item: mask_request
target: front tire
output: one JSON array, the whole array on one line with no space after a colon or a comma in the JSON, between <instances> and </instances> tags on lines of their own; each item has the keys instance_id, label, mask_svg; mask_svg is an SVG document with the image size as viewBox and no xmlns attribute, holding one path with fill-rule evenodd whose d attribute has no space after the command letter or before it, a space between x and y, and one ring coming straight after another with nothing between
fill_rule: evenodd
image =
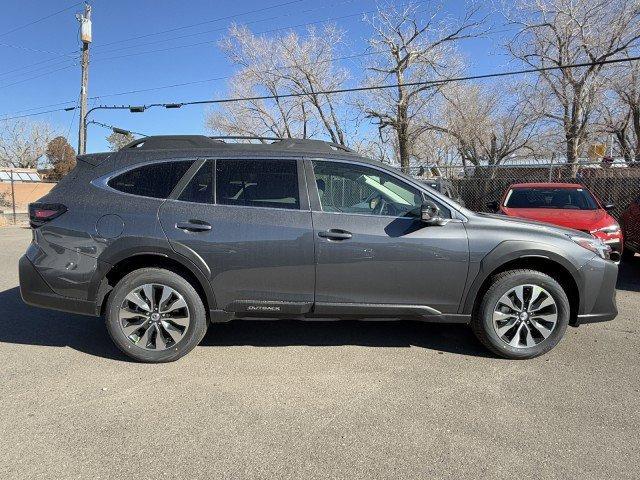
<instances>
[{"instance_id":1,"label":"front tire","mask_svg":"<svg viewBox=\"0 0 640 480\"><path fill-rule=\"evenodd\" d=\"M495 276L480 302L476 307L471 324L473 330L478 339L490 350L501 357L513 359L527 359L542 355L556 346L564 335L570 318L570 305L565 291L557 281L544 273L534 270L523 269L503 272Z\"/></svg>"},{"instance_id":2,"label":"front tire","mask_svg":"<svg viewBox=\"0 0 640 480\"><path fill-rule=\"evenodd\" d=\"M185 278L171 271L157 268L143 268L130 273L121 279L110 294L106 312L106 327L116 346L128 356L141 362L156 363L174 361L185 355L195 348L205 335L207 328L207 319L203 302L196 290Z\"/></svg>"}]
</instances>

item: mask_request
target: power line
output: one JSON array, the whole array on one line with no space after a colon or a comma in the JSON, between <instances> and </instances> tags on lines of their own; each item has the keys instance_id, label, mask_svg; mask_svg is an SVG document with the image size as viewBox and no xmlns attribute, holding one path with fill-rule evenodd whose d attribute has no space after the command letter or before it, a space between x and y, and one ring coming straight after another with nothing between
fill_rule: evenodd
<instances>
[{"instance_id":1,"label":"power line","mask_svg":"<svg viewBox=\"0 0 640 480\"><path fill-rule=\"evenodd\" d=\"M59 58L52 58L44 60L43 60L30 64L21 66L14 69L1 72L0 71L0 76L8 75L8 74L22 70L28 69L35 66L41 65L46 63L50 63L54 62L57 63L60 61ZM49 65L52 66L54 65ZM25 72L28 73L30 72Z\"/></svg>"},{"instance_id":2,"label":"power line","mask_svg":"<svg viewBox=\"0 0 640 480\"><path fill-rule=\"evenodd\" d=\"M287 6L305 1L306 0L293 0L270 6L252 10L240 13L217 18L196 23L173 28L142 35L114 41L96 46L93 48L102 48L111 45L149 37L171 32L178 31L224 20L227 20L250 14L257 13L284 6Z\"/></svg>"},{"instance_id":3,"label":"power line","mask_svg":"<svg viewBox=\"0 0 640 480\"><path fill-rule=\"evenodd\" d=\"M238 14L189 25L129 38L94 46L94 49L99 49L110 45L153 36L161 34L184 29L213 22L267 10L300 2L306 0L296 0ZM30 48L0 43L0 44L8 47L19 48L32 51L36 51L55 55L55 58L40 61L0 73L0 76L26 69L46 63L54 62L61 57L72 57L77 54L75 51L66 53L32 49ZM138 45L129 46L103 51L99 53L115 52L146 45L156 44L208 33L225 30L228 27L221 28L177 37L173 37L161 40ZM292 14L287 14L249 22L245 24L251 24L263 21L267 21L291 15ZM313 11L317 9L309 9L301 12ZM348 3L356 0L347 0ZM146 51L139 54L147 53Z\"/></svg>"},{"instance_id":4,"label":"power line","mask_svg":"<svg viewBox=\"0 0 640 480\"><path fill-rule=\"evenodd\" d=\"M72 9L83 3L84 2L77 2L77 3L58 11L25 24L21 25L3 33L0 33L0 37L7 35L14 32L30 26L43 21L54 16Z\"/></svg>"},{"instance_id":5,"label":"power line","mask_svg":"<svg viewBox=\"0 0 640 480\"><path fill-rule=\"evenodd\" d=\"M17 116L0 118L0 121L4 121L16 119L24 118L52 113L64 111L72 111L76 109L76 107L70 107L72 108L64 109L54 109L46 111L28 114Z\"/></svg>"},{"instance_id":6,"label":"power line","mask_svg":"<svg viewBox=\"0 0 640 480\"><path fill-rule=\"evenodd\" d=\"M177 36L129 46L120 47L113 49L105 50L98 52L101 54L109 53L152 45L202 35L228 30L228 26L227 26L214 29ZM243 23L242 25L245 26L279 19L312 12L329 8L334 8L338 6L357 1L358 0L342 0L340 1L305 10L295 11L287 13L259 19ZM270 32L275 30L270 30L267 32L258 32L256 35ZM276 30L278 30L288 27L283 27Z\"/></svg>"},{"instance_id":7,"label":"power line","mask_svg":"<svg viewBox=\"0 0 640 480\"><path fill-rule=\"evenodd\" d=\"M440 85L456 82L511 76L572 68L599 66L640 60L640 56L621 58L556 66L542 67L510 71L434 80L411 82L400 84L392 84L355 87L314 92L315 95L325 95L367 91L374 91L395 88L402 86L417 86ZM289 94L243 97L209 100L202 100L179 102L154 103L142 105L100 105L92 109L134 109L139 112L154 107L163 107L172 108L190 105L219 104L246 101L266 100L287 98L308 96L308 93L289 93ZM76 107L69 107L24 115L4 118L0 120L7 120L63 111L71 111Z\"/></svg>"},{"instance_id":8,"label":"power line","mask_svg":"<svg viewBox=\"0 0 640 480\"><path fill-rule=\"evenodd\" d=\"M33 76L17 81L8 84L0 85L0 89L10 87L21 83L46 76L56 72L73 68L77 65L72 64L59 68L37 75Z\"/></svg>"},{"instance_id":9,"label":"power line","mask_svg":"<svg viewBox=\"0 0 640 480\"><path fill-rule=\"evenodd\" d=\"M9 75L1 79L0 80L4 82L9 82L14 80L25 79L23 80L29 79L32 75L37 74L44 71L54 71L62 66L69 65L76 65L76 59L73 59L73 63L69 63L69 60L63 61L58 61L54 64L47 65L43 65L27 72L20 72Z\"/></svg>"},{"instance_id":10,"label":"power line","mask_svg":"<svg viewBox=\"0 0 640 480\"><path fill-rule=\"evenodd\" d=\"M99 97L103 98L146 92L192 85L200 83L205 83L233 78L233 74L222 76L174 84L166 85L122 92L104 94ZM336 57L330 60L326 60L315 62L311 62L303 64L287 66L281 67L284 69L288 69L303 66L307 66L318 65L338 61L351 59L378 54L380 52L363 52L363 53L340 57ZM274 69L257 72L266 74L271 73Z\"/></svg>"},{"instance_id":11,"label":"power line","mask_svg":"<svg viewBox=\"0 0 640 480\"><path fill-rule=\"evenodd\" d=\"M162 52L192 47L217 43L219 40L209 40L205 41L187 44L140 52L114 56L103 58L98 56L97 60L100 61L111 60ZM372 10L370 11L360 12L352 14L328 18L321 20L311 22L307 22L290 26L280 27L259 32L256 32L255 35L259 35L308 26L360 16L376 12Z\"/></svg>"},{"instance_id":12,"label":"power line","mask_svg":"<svg viewBox=\"0 0 640 480\"><path fill-rule=\"evenodd\" d=\"M38 53L44 53L57 56L55 57L65 56L69 56L73 55L69 53L56 52L29 47L1 42L0 41L0 46L17 49L25 51L33 52Z\"/></svg>"},{"instance_id":13,"label":"power line","mask_svg":"<svg viewBox=\"0 0 640 480\"><path fill-rule=\"evenodd\" d=\"M185 82L133 90L118 92L103 94L98 96L88 97L93 100L100 98L105 98L124 95L142 93L186 86L228 79L233 77L233 75L222 76ZM371 51L345 56L332 58L331 60L326 60L282 67L288 69L297 66L306 66L319 65L336 61L348 60L368 56L380 54L382 52L375 52ZM40 109L72 104L75 100L55 103L11 112L11 114L16 114L25 112L29 112ZM273 70L265 70L257 73L269 73L273 71Z\"/></svg>"},{"instance_id":14,"label":"power line","mask_svg":"<svg viewBox=\"0 0 640 480\"><path fill-rule=\"evenodd\" d=\"M640 60L640 56L605 60L595 62L588 62L558 66L541 67L511 71L452 78L437 80L410 82L399 84L375 85L371 86L355 87L314 92L314 95L325 95L367 91L374 91L395 88L402 86L418 86L441 85L456 82L519 75L571 68L589 67L603 65ZM232 98L212 100L201 100L181 102L154 103L135 107L145 109L155 107L165 107L168 105L175 105L184 106L189 105L220 104L244 101L252 101L278 99L308 96L308 93L289 93L287 94ZM131 106L112 106L116 109L127 109Z\"/></svg>"},{"instance_id":15,"label":"power line","mask_svg":"<svg viewBox=\"0 0 640 480\"><path fill-rule=\"evenodd\" d=\"M94 124L113 131L115 133L120 133L119 130L121 131L125 131L132 134L141 136L146 137L148 137L148 135L139 132L135 132L127 129L122 129L118 127L93 120L90 121L86 123L89 124Z\"/></svg>"}]
</instances>

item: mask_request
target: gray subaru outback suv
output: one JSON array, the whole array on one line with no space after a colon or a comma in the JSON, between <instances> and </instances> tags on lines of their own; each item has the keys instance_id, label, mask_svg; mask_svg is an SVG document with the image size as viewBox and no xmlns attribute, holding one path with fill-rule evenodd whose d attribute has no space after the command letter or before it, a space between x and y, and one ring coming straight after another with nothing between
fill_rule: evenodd
<instances>
[{"instance_id":1,"label":"gray subaru outback suv","mask_svg":"<svg viewBox=\"0 0 640 480\"><path fill-rule=\"evenodd\" d=\"M445 196L386 165L363 158L343 147L321 141L284 139L262 144L230 143L203 136L158 136L136 141L117 152L81 155L75 168L50 193L29 207L33 239L19 266L22 298L30 305L105 317L108 332L121 351L142 362L174 361L192 350L202 339L209 323L244 318L329 319L386 318L469 324L481 342L495 354L514 359L532 358L548 351L558 343L569 325L613 319L616 315L615 292L617 269L608 247L588 234L547 225L468 211Z\"/></svg>"}]
</instances>

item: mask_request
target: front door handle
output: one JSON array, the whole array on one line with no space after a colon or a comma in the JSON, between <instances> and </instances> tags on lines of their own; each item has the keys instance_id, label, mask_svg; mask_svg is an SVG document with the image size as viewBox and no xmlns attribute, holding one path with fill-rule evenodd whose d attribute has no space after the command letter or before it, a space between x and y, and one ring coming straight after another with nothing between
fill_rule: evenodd
<instances>
[{"instance_id":1,"label":"front door handle","mask_svg":"<svg viewBox=\"0 0 640 480\"><path fill-rule=\"evenodd\" d=\"M193 232L201 232L210 231L213 227L208 223L203 221L197 220L187 220L189 221L177 222L175 228L183 230Z\"/></svg>"},{"instance_id":2,"label":"front door handle","mask_svg":"<svg viewBox=\"0 0 640 480\"><path fill-rule=\"evenodd\" d=\"M318 232L318 236L324 238L331 240L346 240L352 238L352 233L344 230L338 229L329 229L331 230L322 231Z\"/></svg>"}]
</instances>

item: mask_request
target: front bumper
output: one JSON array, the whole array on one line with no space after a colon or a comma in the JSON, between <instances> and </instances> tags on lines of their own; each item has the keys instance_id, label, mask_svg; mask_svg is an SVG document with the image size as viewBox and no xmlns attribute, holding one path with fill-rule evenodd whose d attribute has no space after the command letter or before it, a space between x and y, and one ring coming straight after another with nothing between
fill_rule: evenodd
<instances>
[{"instance_id":1,"label":"front bumper","mask_svg":"<svg viewBox=\"0 0 640 480\"><path fill-rule=\"evenodd\" d=\"M53 291L38 272L31 261L25 256L20 257L19 264L19 274L20 290L23 301L30 305L67 312L88 315L97 315L95 302L61 296Z\"/></svg>"},{"instance_id":2,"label":"front bumper","mask_svg":"<svg viewBox=\"0 0 640 480\"><path fill-rule=\"evenodd\" d=\"M617 316L618 312L616 302L616 286L618 271L618 266L614 263L610 261L604 260L596 256L581 269L584 283L581 290L581 302L579 312L573 324L575 326L588 323L593 323L613 320Z\"/></svg>"}]
</instances>

